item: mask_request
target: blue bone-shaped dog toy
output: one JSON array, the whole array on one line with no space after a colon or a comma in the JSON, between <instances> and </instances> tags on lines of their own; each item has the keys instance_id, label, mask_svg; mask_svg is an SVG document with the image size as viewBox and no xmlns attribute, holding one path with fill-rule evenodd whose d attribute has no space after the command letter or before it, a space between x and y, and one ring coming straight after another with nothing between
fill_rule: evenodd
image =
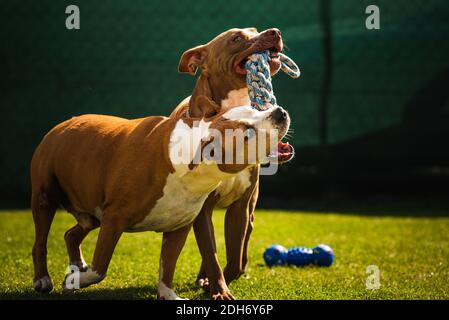
<instances>
[{"instance_id":1,"label":"blue bone-shaped dog toy","mask_svg":"<svg viewBox=\"0 0 449 320\"><path fill-rule=\"evenodd\" d=\"M320 244L312 249L304 247L294 247L287 249L280 245L273 245L266 249L263 255L266 264L270 267L276 265L286 265L284 264L299 266L303 266L311 264L322 266L330 266L334 260L334 255L333 251L328 245Z\"/></svg>"},{"instance_id":2,"label":"blue bone-shaped dog toy","mask_svg":"<svg viewBox=\"0 0 449 320\"><path fill-rule=\"evenodd\" d=\"M256 109L261 110L265 109L270 105L277 105L276 98L273 92L272 80L271 79L269 62L271 58L269 51L262 51L264 52L255 53L249 56L247 61L245 64L245 69L247 70L246 81L251 104ZM298 78L300 75L300 70L293 60L281 53L278 53L278 57L281 63L281 70L293 78Z\"/></svg>"}]
</instances>

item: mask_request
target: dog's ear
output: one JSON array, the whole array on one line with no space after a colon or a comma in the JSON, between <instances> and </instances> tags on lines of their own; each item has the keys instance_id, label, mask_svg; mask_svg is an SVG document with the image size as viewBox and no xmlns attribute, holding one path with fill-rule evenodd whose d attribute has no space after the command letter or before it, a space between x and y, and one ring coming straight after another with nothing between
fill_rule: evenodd
<instances>
[{"instance_id":1,"label":"dog's ear","mask_svg":"<svg viewBox=\"0 0 449 320\"><path fill-rule=\"evenodd\" d=\"M207 49L206 45L201 45L196 47L195 47L188 50L183 53L180 59L178 67L178 71L181 73L188 73L195 76L197 70L205 61L207 53Z\"/></svg>"}]
</instances>

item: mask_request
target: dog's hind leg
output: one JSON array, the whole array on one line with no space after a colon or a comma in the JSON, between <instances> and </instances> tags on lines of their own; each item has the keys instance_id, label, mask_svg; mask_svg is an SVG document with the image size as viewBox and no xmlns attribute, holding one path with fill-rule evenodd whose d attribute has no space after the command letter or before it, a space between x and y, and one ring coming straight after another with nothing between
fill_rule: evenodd
<instances>
[{"instance_id":1,"label":"dog's hind leg","mask_svg":"<svg viewBox=\"0 0 449 320\"><path fill-rule=\"evenodd\" d=\"M69 257L69 264L77 267L81 271L87 271L87 265L84 260L81 248L81 244L84 239L88 234L91 231L97 228L100 224L98 220L94 217L86 213L78 214L75 215L78 221L76 225L66 231L64 237Z\"/></svg>"},{"instance_id":2,"label":"dog's hind leg","mask_svg":"<svg viewBox=\"0 0 449 320\"><path fill-rule=\"evenodd\" d=\"M117 215L113 209L110 215L107 210L104 213L100 225L100 230L91 267L84 271L79 272L77 275L78 280L75 286L69 285L72 278L71 274L67 274L63 284L63 291L68 292L89 286L100 282L104 279L115 248L117 243L125 229L128 227L127 221ZM81 237L84 233L76 229L75 235L79 232L78 237Z\"/></svg>"},{"instance_id":3,"label":"dog's hind leg","mask_svg":"<svg viewBox=\"0 0 449 320\"><path fill-rule=\"evenodd\" d=\"M56 210L59 205L59 200L56 192L50 188L35 188L32 193L32 211L35 228L35 240L32 253L34 268L34 289L41 293L45 293L49 292L54 288L48 272L47 263L47 240L50 229Z\"/></svg>"},{"instance_id":4,"label":"dog's hind leg","mask_svg":"<svg viewBox=\"0 0 449 320\"><path fill-rule=\"evenodd\" d=\"M78 275L86 274L90 271L83 257L81 246L82 242L89 232L100 226L100 222L94 217L86 213L76 213L75 216L78 221L78 223L67 231L64 236L69 257L69 265L70 273L67 274L62 284L62 289L64 293L70 292L74 289L80 289L69 285L67 281L72 281L70 276L72 272L78 272Z\"/></svg>"}]
</instances>

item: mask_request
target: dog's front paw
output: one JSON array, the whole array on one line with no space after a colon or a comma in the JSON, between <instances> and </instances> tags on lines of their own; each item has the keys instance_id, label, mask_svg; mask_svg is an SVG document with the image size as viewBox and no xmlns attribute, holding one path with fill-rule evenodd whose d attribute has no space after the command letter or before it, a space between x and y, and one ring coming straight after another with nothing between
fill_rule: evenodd
<instances>
[{"instance_id":1,"label":"dog's front paw","mask_svg":"<svg viewBox=\"0 0 449 320\"><path fill-rule=\"evenodd\" d=\"M158 290L157 299L160 300L187 300L189 299L185 299L178 296L177 295L174 290L166 285L161 280L158 285Z\"/></svg>"},{"instance_id":2,"label":"dog's front paw","mask_svg":"<svg viewBox=\"0 0 449 320\"><path fill-rule=\"evenodd\" d=\"M220 292L214 293L216 294L211 294L211 299L214 300L235 300L234 296L233 296L229 290L225 290L227 291Z\"/></svg>"},{"instance_id":3,"label":"dog's front paw","mask_svg":"<svg viewBox=\"0 0 449 320\"><path fill-rule=\"evenodd\" d=\"M172 296L173 295L169 295L167 296L158 294L157 296L157 300L190 300L186 298L182 298L176 295L176 297Z\"/></svg>"},{"instance_id":4,"label":"dog's front paw","mask_svg":"<svg viewBox=\"0 0 449 320\"><path fill-rule=\"evenodd\" d=\"M235 300L234 296L231 293L224 280L222 281L219 280L214 286L212 282L211 290L210 295L211 293L211 299L214 300Z\"/></svg>"}]
</instances>

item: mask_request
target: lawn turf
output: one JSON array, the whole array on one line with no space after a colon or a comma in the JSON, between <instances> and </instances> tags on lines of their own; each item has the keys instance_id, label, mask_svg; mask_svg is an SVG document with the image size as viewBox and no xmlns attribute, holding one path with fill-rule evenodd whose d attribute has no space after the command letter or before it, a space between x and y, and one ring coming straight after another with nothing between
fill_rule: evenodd
<instances>
[{"instance_id":1,"label":"lawn turf","mask_svg":"<svg viewBox=\"0 0 449 320\"><path fill-rule=\"evenodd\" d=\"M255 229L251 237L249 255L249 266L247 274L231 284L230 288L237 299L449 299L449 217L440 216L430 217L389 214L387 209L384 215L342 214L308 212L256 210ZM51 294L44 295L36 294L32 288L33 271L31 253L34 236L32 217L30 211L2 211L0 215L0 299L154 299L156 295L161 234L151 232L123 234L116 249L105 280L101 283L71 294L61 294L61 285L68 260L63 237L65 231L75 223L74 218L65 212L58 212L53 223L48 244L48 265L55 287ZM278 243L288 247L300 245L312 247L320 243L326 243L334 249L336 260L332 267L275 267L270 269L264 265L262 257L264 249L272 243ZM178 261L174 282L178 295L192 299L208 299L207 295L194 285L196 275L200 265L200 257L192 231ZM224 268L225 254L223 230L224 211L216 211L214 215L218 254ZM377 265L381 271L380 290L367 290L365 283L368 276L365 269L370 265ZM83 251L88 264L91 260L98 232L94 230L83 243Z\"/></svg>"}]
</instances>

